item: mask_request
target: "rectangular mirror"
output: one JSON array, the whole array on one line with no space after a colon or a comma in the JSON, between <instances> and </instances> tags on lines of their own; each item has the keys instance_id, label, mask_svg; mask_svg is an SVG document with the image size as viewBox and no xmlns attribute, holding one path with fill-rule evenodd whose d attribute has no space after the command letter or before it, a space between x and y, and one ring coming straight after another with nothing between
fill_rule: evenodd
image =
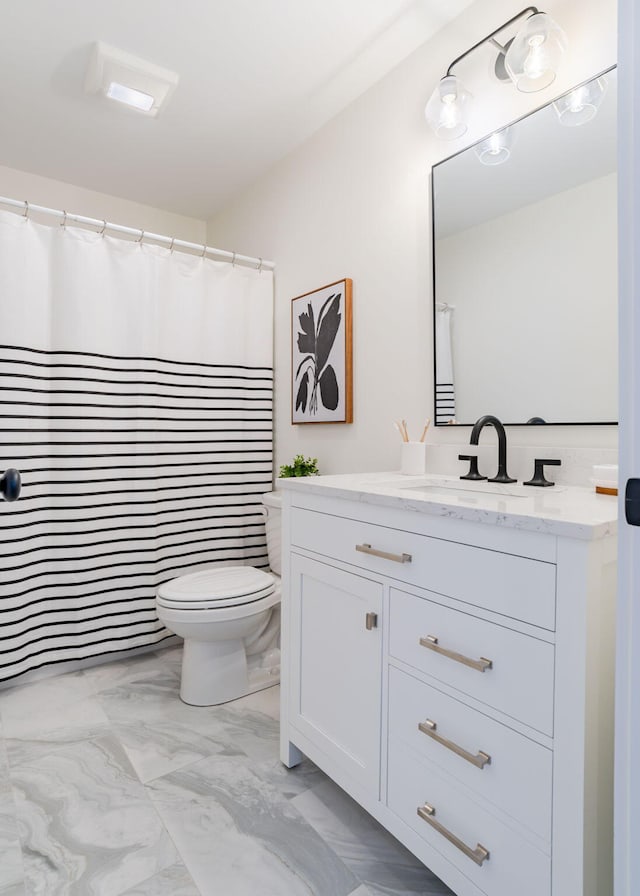
<instances>
[{"instance_id":1,"label":"rectangular mirror","mask_svg":"<svg viewBox=\"0 0 640 896\"><path fill-rule=\"evenodd\" d=\"M617 422L617 184L616 133L617 77L612 68L501 131L434 166L432 174L434 295L435 391L436 424L473 424L482 414L493 414L506 423L588 424Z\"/></svg>"}]
</instances>

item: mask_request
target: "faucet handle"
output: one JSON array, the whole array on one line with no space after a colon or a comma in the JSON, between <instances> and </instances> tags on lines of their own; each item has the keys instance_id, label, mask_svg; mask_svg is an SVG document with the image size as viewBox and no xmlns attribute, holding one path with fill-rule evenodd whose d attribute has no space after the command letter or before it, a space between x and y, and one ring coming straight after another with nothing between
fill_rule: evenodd
<instances>
[{"instance_id":1,"label":"faucet handle","mask_svg":"<svg viewBox=\"0 0 640 896\"><path fill-rule=\"evenodd\" d=\"M544 487L550 487L556 484L546 479L544 475L544 466L548 465L559 466L561 465L561 459L538 459L536 458L534 462L534 474L531 480L522 483L524 484L522 485Z\"/></svg>"},{"instance_id":2,"label":"faucet handle","mask_svg":"<svg viewBox=\"0 0 640 896\"><path fill-rule=\"evenodd\" d=\"M479 473L478 466L478 455L463 455L461 454L457 456L459 460L468 461L470 462L470 467L469 472L465 475L460 476L460 479L467 480L485 480L487 476L483 476Z\"/></svg>"}]
</instances>

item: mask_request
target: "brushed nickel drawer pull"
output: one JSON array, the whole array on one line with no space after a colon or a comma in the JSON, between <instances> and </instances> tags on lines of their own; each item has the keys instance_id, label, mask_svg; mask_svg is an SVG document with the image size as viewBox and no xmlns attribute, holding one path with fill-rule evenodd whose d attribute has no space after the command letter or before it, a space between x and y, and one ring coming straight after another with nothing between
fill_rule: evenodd
<instances>
[{"instance_id":1,"label":"brushed nickel drawer pull","mask_svg":"<svg viewBox=\"0 0 640 896\"><path fill-rule=\"evenodd\" d=\"M378 617L376 613L372 612L367 612L365 618L366 630L370 631L377 627L378 621Z\"/></svg>"},{"instance_id":2,"label":"brushed nickel drawer pull","mask_svg":"<svg viewBox=\"0 0 640 896\"><path fill-rule=\"evenodd\" d=\"M407 553L397 554L392 553L373 548L370 544L364 543L355 546L356 551L400 563L408 563L412 561L412 555Z\"/></svg>"},{"instance_id":3,"label":"brushed nickel drawer pull","mask_svg":"<svg viewBox=\"0 0 640 896\"><path fill-rule=\"evenodd\" d=\"M429 635L425 638L420 638L420 645L449 658L484 673L488 669L492 669L492 661L483 657L478 660L474 660L459 653L439 646L437 637Z\"/></svg>"},{"instance_id":4,"label":"brushed nickel drawer pull","mask_svg":"<svg viewBox=\"0 0 640 896\"><path fill-rule=\"evenodd\" d=\"M486 765L491 763L491 756L483 751L478 751L475 755L461 747L454 742L436 733L437 725L434 721L428 719L424 722L419 723L418 727L420 731L435 741L469 762L481 770Z\"/></svg>"},{"instance_id":5,"label":"brushed nickel drawer pull","mask_svg":"<svg viewBox=\"0 0 640 896\"><path fill-rule=\"evenodd\" d=\"M478 865L481 866L485 860L489 859L490 855L488 850L478 843L474 850L437 821L434 817L436 812L435 808L427 803L422 807L418 807L417 814L457 848Z\"/></svg>"}]
</instances>

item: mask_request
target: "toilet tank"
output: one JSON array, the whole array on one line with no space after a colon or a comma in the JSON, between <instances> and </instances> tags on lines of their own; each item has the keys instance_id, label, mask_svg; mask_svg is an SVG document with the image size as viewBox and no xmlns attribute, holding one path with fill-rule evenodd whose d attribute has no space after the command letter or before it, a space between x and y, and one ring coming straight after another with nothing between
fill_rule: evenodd
<instances>
[{"instance_id":1,"label":"toilet tank","mask_svg":"<svg viewBox=\"0 0 640 896\"><path fill-rule=\"evenodd\" d=\"M262 495L262 502L264 506L266 535L269 565L272 572L279 576L281 575L281 551L282 547L281 530L281 521L282 499L281 494L277 492L270 492Z\"/></svg>"}]
</instances>

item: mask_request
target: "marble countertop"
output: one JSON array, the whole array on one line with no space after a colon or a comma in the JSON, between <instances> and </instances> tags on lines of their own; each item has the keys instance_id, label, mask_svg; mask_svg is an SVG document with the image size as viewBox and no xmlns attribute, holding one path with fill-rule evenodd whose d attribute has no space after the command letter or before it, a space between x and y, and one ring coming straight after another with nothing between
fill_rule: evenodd
<instances>
[{"instance_id":1,"label":"marble countertop","mask_svg":"<svg viewBox=\"0 0 640 896\"><path fill-rule=\"evenodd\" d=\"M276 488L420 512L431 515L584 539L604 538L617 532L618 499L614 496L596 494L593 488L557 485L551 488L526 487L519 483L504 485L482 482L467 482L448 476L430 475L418 476L404 476L397 472L329 475L278 479Z\"/></svg>"}]
</instances>

